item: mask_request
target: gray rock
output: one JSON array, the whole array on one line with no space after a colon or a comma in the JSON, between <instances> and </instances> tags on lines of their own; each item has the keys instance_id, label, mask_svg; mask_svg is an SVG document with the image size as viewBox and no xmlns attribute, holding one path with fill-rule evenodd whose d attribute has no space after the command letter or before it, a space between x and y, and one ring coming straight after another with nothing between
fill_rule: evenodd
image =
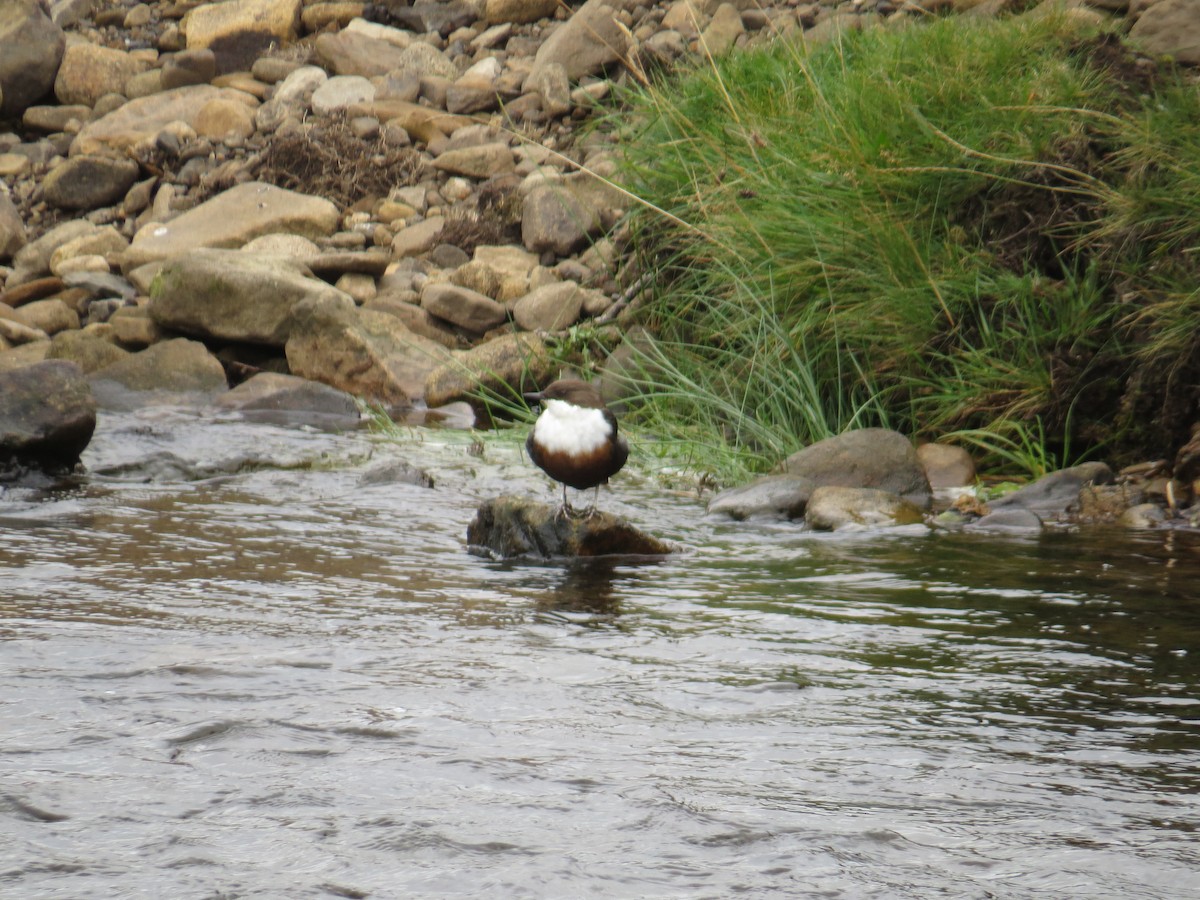
<instances>
[{"instance_id":1,"label":"gray rock","mask_svg":"<svg viewBox=\"0 0 1200 900\"><path fill-rule=\"evenodd\" d=\"M558 557L589 557L613 555L664 555L673 551L670 545L639 530L625 519L600 511L589 517L574 517L559 514L558 508L517 497L503 496L483 502L467 531L468 547L472 553L496 559L527 557L547 559Z\"/></svg>"},{"instance_id":2,"label":"gray rock","mask_svg":"<svg viewBox=\"0 0 1200 900\"><path fill-rule=\"evenodd\" d=\"M538 50L535 59L534 71L547 64L555 63L563 66L572 82L585 76L599 74L607 67L626 59L632 47L629 32L618 23L614 9L602 0L590 0L576 10L569 20L554 31Z\"/></svg>"},{"instance_id":3,"label":"gray rock","mask_svg":"<svg viewBox=\"0 0 1200 900\"><path fill-rule=\"evenodd\" d=\"M549 116L559 116L567 113L571 110L570 89L570 80L564 66L559 63L548 62L541 65L531 72L525 83L525 90L536 92L539 96L542 110Z\"/></svg>"},{"instance_id":4,"label":"gray rock","mask_svg":"<svg viewBox=\"0 0 1200 900\"><path fill-rule=\"evenodd\" d=\"M7 281L6 287L10 289L42 277L50 272L50 261L53 254L59 247L81 237L95 233L99 227L85 220L70 220L54 227L37 239L27 244L14 255L14 271Z\"/></svg>"},{"instance_id":5,"label":"gray rock","mask_svg":"<svg viewBox=\"0 0 1200 900\"><path fill-rule=\"evenodd\" d=\"M44 197L48 203L60 209L79 210L91 210L110 205L122 199L137 179L140 167L132 160L98 156L74 156L50 171L43 182Z\"/></svg>"},{"instance_id":6,"label":"gray rock","mask_svg":"<svg viewBox=\"0 0 1200 900\"><path fill-rule=\"evenodd\" d=\"M435 487L433 479L426 471L403 460L389 460L372 467L360 476L359 485L365 487L396 484L407 484L427 488Z\"/></svg>"},{"instance_id":7,"label":"gray rock","mask_svg":"<svg viewBox=\"0 0 1200 900\"><path fill-rule=\"evenodd\" d=\"M975 464L969 453L961 447L926 442L917 448L917 457L933 490L968 486L974 483L976 476Z\"/></svg>"},{"instance_id":8,"label":"gray rock","mask_svg":"<svg viewBox=\"0 0 1200 900\"><path fill-rule=\"evenodd\" d=\"M540 385L550 382L552 366L544 342L532 334L521 333L500 336L456 355L452 361L438 366L430 372L425 384L425 400L430 407L440 407L456 401L464 401L479 406L478 395L486 392L504 393L512 391L524 392L538 390Z\"/></svg>"},{"instance_id":9,"label":"gray rock","mask_svg":"<svg viewBox=\"0 0 1200 900\"><path fill-rule=\"evenodd\" d=\"M304 301L351 309L355 301L323 281L312 277L304 265L292 259L244 253L234 250L200 249L173 258L166 263L153 284L148 309L151 318L160 327L196 336L283 347L291 334L294 309Z\"/></svg>"},{"instance_id":10,"label":"gray rock","mask_svg":"<svg viewBox=\"0 0 1200 900\"><path fill-rule=\"evenodd\" d=\"M0 118L17 118L30 106L36 103L51 91L65 48L65 33L46 14L40 0L5 0L0 6Z\"/></svg>"},{"instance_id":11,"label":"gray rock","mask_svg":"<svg viewBox=\"0 0 1200 900\"><path fill-rule=\"evenodd\" d=\"M189 49L210 48L215 54L219 73L248 71L257 58L273 46L286 46L296 40L303 0L232 0L232 2L200 4L185 15L181 23Z\"/></svg>"},{"instance_id":12,"label":"gray rock","mask_svg":"<svg viewBox=\"0 0 1200 900\"><path fill-rule=\"evenodd\" d=\"M395 77L402 78L409 76L424 78L436 77L451 80L457 77L458 73L457 67L441 52L427 43L417 42L401 51L398 64L392 68L389 74Z\"/></svg>"},{"instance_id":13,"label":"gray rock","mask_svg":"<svg viewBox=\"0 0 1200 900\"><path fill-rule=\"evenodd\" d=\"M361 419L357 402L352 396L331 386L292 375L270 372L261 372L217 398L214 404L217 408L240 411L252 420L273 422L278 424L336 426L343 429L355 426Z\"/></svg>"},{"instance_id":14,"label":"gray rock","mask_svg":"<svg viewBox=\"0 0 1200 900\"><path fill-rule=\"evenodd\" d=\"M229 189L165 224L139 230L122 261L126 272L139 266L200 248L236 248L261 235L280 232L312 238L333 234L341 221L337 207L328 200L279 188L262 182L248 182Z\"/></svg>"},{"instance_id":15,"label":"gray rock","mask_svg":"<svg viewBox=\"0 0 1200 900\"><path fill-rule=\"evenodd\" d=\"M517 300L513 308L513 317L518 326L528 331L561 331L577 323L581 313L584 294L580 286L570 280L542 286Z\"/></svg>"},{"instance_id":16,"label":"gray rock","mask_svg":"<svg viewBox=\"0 0 1200 900\"><path fill-rule=\"evenodd\" d=\"M449 351L440 344L411 332L396 317L372 310L338 307L309 301L298 305L286 348L288 364L294 374L330 385L346 392L390 404L406 404L422 398L426 379L430 372L449 357Z\"/></svg>"},{"instance_id":17,"label":"gray rock","mask_svg":"<svg viewBox=\"0 0 1200 900\"><path fill-rule=\"evenodd\" d=\"M63 281L66 286L85 290L92 298L104 298L109 297L132 301L137 295L137 290L128 280L112 273L96 272L75 272L63 275Z\"/></svg>"},{"instance_id":18,"label":"gray rock","mask_svg":"<svg viewBox=\"0 0 1200 900\"><path fill-rule=\"evenodd\" d=\"M392 8L393 15L403 26L417 33L429 33L436 32L445 38L456 29L473 23L478 16L479 8L478 4L463 2L459 0L419 0L409 8Z\"/></svg>"},{"instance_id":19,"label":"gray rock","mask_svg":"<svg viewBox=\"0 0 1200 900\"><path fill-rule=\"evenodd\" d=\"M563 184L545 184L534 188L525 198L522 209L522 242L526 249L539 254L548 251L558 256L567 256L583 247L591 237L599 233L601 223L598 211Z\"/></svg>"},{"instance_id":20,"label":"gray rock","mask_svg":"<svg viewBox=\"0 0 1200 900\"><path fill-rule=\"evenodd\" d=\"M182 338L178 338L158 343L91 373L91 381L94 389L103 402L108 395L104 383L116 384L129 391L142 392L161 392L171 394L213 394L223 392L227 389L226 377L221 362L208 351L202 343Z\"/></svg>"},{"instance_id":21,"label":"gray rock","mask_svg":"<svg viewBox=\"0 0 1200 900\"><path fill-rule=\"evenodd\" d=\"M1043 522L1037 514L1030 510L1018 508L1006 508L990 513L967 525L970 529L993 530L1036 531L1043 527Z\"/></svg>"},{"instance_id":22,"label":"gray rock","mask_svg":"<svg viewBox=\"0 0 1200 900\"><path fill-rule=\"evenodd\" d=\"M559 0L484 0L484 19L490 23L528 24L554 15L559 6Z\"/></svg>"},{"instance_id":23,"label":"gray rock","mask_svg":"<svg viewBox=\"0 0 1200 900\"><path fill-rule=\"evenodd\" d=\"M153 139L171 123L181 121L194 128L198 115L209 101L224 97L235 99L238 93L209 85L195 85L171 90L129 101L86 125L73 141L70 150L71 155L91 154L123 156L129 148Z\"/></svg>"},{"instance_id":24,"label":"gray rock","mask_svg":"<svg viewBox=\"0 0 1200 900\"><path fill-rule=\"evenodd\" d=\"M91 390L79 367L69 362L57 360L41 362L0 373L0 469L14 465L49 470L73 467L92 438L96 420L96 403Z\"/></svg>"},{"instance_id":25,"label":"gray rock","mask_svg":"<svg viewBox=\"0 0 1200 900\"><path fill-rule=\"evenodd\" d=\"M168 90L183 87L210 83L217 76L217 63L215 54L210 48L196 48L181 51L165 58L161 68L161 89Z\"/></svg>"},{"instance_id":26,"label":"gray rock","mask_svg":"<svg viewBox=\"0 0 1200 900\"><path fill-rule=\"evenodd\" d=\"M335 111L342 110L355 103L369 102L375 99L376 87L365 77L354 75L340 75L328 79L313 91L311 101L313 111L321 115L327 115Z\"/></svg>"},{"instance_id":27,"label":"gray rock","mask_svg":"<svg viewBox=\"0 0 1200 900\"><path fill-rule=\"evenodd\" d=\"M382 292L364 304L363 308L379 311L399 318L410 331L435 341L450 349L460 349L468 342L453 328L414 303L399 298L392 292Z\"/></svg>"},{"instance_id":28,"label":"gray rock","mask_svg":"<svg viewBox=\"0 0 1200 900\"><path fill-rule=\"evenodd\" d=\"M93 372L124 359L130 355L128 351L119 347L111 340L100 334L89 331L65 331L56 335L51 343L46 359L60 359L75 363L85 374Z\"/></svg>"},{"instance_id":29,"label":"gray rock","mask_svg":"<svg viewBox=\"0 0 1200 900\"><path fill-rule=\"evenodd\" d=\"M785 474L765 476L745 485L721 491L708 504L707 513L717 515L727 515L738 521L755 518L794 519L803 516L810 497L815 487L811 480L803 476Z\"/></svg>"},{"instance_id":30,"label":"gray rock","mask_svg":"<svg viewBox=\"0 0 1200 900\"><path fill-rule=\"evenodd\" d=\"M338 75L372 78L383 76L406 65L409 58L403 55L405 48L390 42L349 30L343 30L333 34L325 33L318 35L314 45L317 58L326 68Z\"/></svg>"},{"instance_id":31,"label":"gray rock","mask_svg":"<svg viewBox=\"0 0 1200 900\"><path fill-rule=\"evenodd\" d=\"M24 224L16 208L10 199L6 188L0 184L0 260L12 258L26 243L26 232Z\"/></svg>"},{"instance_id":32,"label":"gray rock","mask_svg":"<svg viewBox=\"0 0 1200 900\"><path fill-rule=\"evenodd\" d=\"M710 22L702 33L703 44L709 55L716 56L729 52L733 47L738 37L745 33L741 15L737 8L732 3L723 3L716 9Z\"/></svg>"},{"instance_id":33,"label":"gray rock","mask_svg":"<svg viewBox=\"0 0 1200 900\"><path fill-rule=\"evenodd\" d=\"M1200 0L1162 0L1144 9L1130 31L1129 38L1149 55L1170 57L1178 62L1189 65L1200 65Z\"/></svg>"},{"instance_id":34,"label":"gray rock","mask_svg":"<svg viewBox=\"0 0 1200 900\"><path fill-rule=\"evenodd\" d=\"M874 488L896 494L922 508L928 508L931 501L931 490L911 442L899 433L885 429L872 428L852 431L821 441L791 455L781 466L782 472L807 476L818 486Z\"/></svg>"},{"instance_id":35,"label":"gray rock","mask_svg":"<svg viewBox=\"0 0 1200 900\"><path fill-rule=\"evenodd\" d=\"M65 330L77 329L81 326L77 312L60 299L49 298L31 302L12 311L11 315L14 320L30 328L39 330L49 336Z\"/></svg>"},{"instance_id":36,"label":"gray rock","mask_svg":"<svg viewBox=\"0 0 1200 900\"><path fill-rule=\"evenodd\" d=\"M448 150L440 154L434 161L434 168L453 174L479 179L510 172L516 167L511 148L505 142L494 142L479 146Z\"/></svg>"},{"instance_id":37,"label":"gray rock","mask_svg":"<svg viewBox=\"0 0 1200 900\"><path fill-rule=\"evenodd\" d=\"M451 284L428 284L421 293L421 307L433 315L469 331L481 334L504 323L507 319L507 311L503 305L482 294Z\"/></svg>"},{"instance_id":38,"label":"gray rock","mask_svg":"<svg viewBox=\"0 0 1200 900\"><path fill-rule=\"evenodd\" d=\"M831 531L855 527L879 527L916 524L922 522L922 509L891 492L870 488L824 486L813 489L805 511L805 525L812 530Z\"/></svg>"},{"instance_id":39,"label":"gray rock","mask_svg":"<svg viewBox=\"0 0 1200 900\"><path fill-rule=\"evenodd\" d=\"M993 514L1002 510L1019 509L1035 513L1041 520L1066 518L1079 509L1081 491L1086 487L1094 484L1101 485L1112 483L1113 472L1106 464L1097 462L1083 464L1053 472L1027 486L988 503L989 509Z\"/></svg>"},{"instance_id":40,"label":"gray rock","mask_svg":"<svg viewBox=\"0 0 1200 900\"><path fill-rule=\"evenodd\" d=\"M65 49L54 83L55 95L62 104L81 104L91 107L105 94L125 94L127 81L148 69L148 63L123 51L91 43L71 43Z\"/></svg>"}]
</instances>

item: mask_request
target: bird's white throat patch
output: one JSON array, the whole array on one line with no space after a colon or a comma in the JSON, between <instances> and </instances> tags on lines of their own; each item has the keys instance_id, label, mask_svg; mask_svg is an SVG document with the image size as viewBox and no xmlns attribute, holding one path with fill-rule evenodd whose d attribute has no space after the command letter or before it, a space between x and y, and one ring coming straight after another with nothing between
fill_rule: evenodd
<instances>
[{"instance_id":1,"label":"bird's white throat patch","mask_svg":"<svg viewBox=\"0 0 1200 900\"><path fill-rule=\"evenodd\" d=\"M573 455L587 455L597 450L612 437L613 429L600 409L580 407L558 399L544 400L544 409L534 426L534 439L547 453L565 453Z\"/></svg>"}]
</instances>

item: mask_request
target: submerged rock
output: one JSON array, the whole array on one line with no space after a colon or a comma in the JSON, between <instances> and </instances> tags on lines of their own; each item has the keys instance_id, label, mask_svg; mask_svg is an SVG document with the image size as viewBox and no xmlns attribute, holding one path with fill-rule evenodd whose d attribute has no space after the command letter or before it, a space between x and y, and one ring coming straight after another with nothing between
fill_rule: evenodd
<instances>
[{"instance_id":1,"label":"submerged rock","mask_svg":"<svg viewBox=\"0 0 1200 900\"><path fill-rule=\"evenodd\" d=\"M606 555L660 555L673 552L668 544L639 530L623 518L599 511L589 517L573 517L561 514L557 507L517 497L504 496L485 501L468 527L467 540L471 552L498 559L517 557L590 557Z\"/></svg>"},{"instance_id":2,"label":"submerged rock","mask_svg":"<svg viewBox=\"0 0 1200 900\"><path fill-rule=\"evenodd\" d=\"M45 471L73 467L91 439L96 424L96 403L88 383L79 367L71 362L55 360L37 363L0 374L0 476L9 466L32 466Z\"/></svg>"},{"instance_id":3,"label":"submerged rock","mask_svg":"<svg viewBox=\"0 0 1200 900\"><path fill-rule=\"evenodd\" d=\"M855 527L859 528L919 524L923 519L922 512L916 505L889 492L871 488L853 488L826 486L813 489L805 514L805 523L812 530L831 531Z\"/></svg>"}]
</instances>

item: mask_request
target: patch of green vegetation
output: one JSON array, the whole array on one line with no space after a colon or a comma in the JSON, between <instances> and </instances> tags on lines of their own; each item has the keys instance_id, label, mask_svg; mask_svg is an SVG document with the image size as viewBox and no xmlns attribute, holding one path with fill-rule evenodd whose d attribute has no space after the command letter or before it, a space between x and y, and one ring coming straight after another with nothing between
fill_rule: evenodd
<instances>
[{"instance_id":1,"label":"patch of green vegetation","mask_svg":"<svg viewBox=\"0 0 1200 900\"><path fill-rule=\"evenodd\" d=\"M879 424L929 438L953 435L987 452L987 463L1034 473L1101 450L1113 461L1168 454L1188 437L1200 379L1200 92L1168 72L1156 73L1135 62L1116 38L1068 17L1040 14L989 22L953 17L906 29L850 33L810 52L791 44L739 53L635 92L621 127L625 184L644 202L633 223L642 268L656 273L656 291L639 313L657 339L639 350L640 422L674 440L688 442L726 479L765 469L795 449L848 428Z\"/></svg>"}]
</instances>

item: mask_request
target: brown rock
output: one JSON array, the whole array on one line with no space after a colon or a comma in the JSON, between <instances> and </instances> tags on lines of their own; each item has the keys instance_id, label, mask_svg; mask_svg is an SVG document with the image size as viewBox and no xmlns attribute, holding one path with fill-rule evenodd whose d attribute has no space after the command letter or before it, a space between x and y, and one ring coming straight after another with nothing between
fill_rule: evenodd
<instances>
[{"instance_id":1,"label":"brown rock","mask_svg":"<svg viewBox=\"0 0 1200 900\"><path fill-rule=\"evenodd\" d=\"M467 531L467 542L472 553L496 559L519 557L549 558L560 557L592 557L612 555L662 555L672 552L670 545L637 529L625 519L600 511L588 516L577 517L561 514L558 508L519 497L503 496L483 502Z\"/></svg>"},{"instance_id":2,"label":"brown rock","mask_svg":"<svg viewBox=\"0 0 1200 900\"><path fill-rule=\"evenodd\" d=\"M101 96L110 93L124 93L126 81L149 67L146 62L125 52L91 43L75 43L66 48L54 82L55 94L62 104L82 104L92 107Z\"/></svg>"}]
</instances>

